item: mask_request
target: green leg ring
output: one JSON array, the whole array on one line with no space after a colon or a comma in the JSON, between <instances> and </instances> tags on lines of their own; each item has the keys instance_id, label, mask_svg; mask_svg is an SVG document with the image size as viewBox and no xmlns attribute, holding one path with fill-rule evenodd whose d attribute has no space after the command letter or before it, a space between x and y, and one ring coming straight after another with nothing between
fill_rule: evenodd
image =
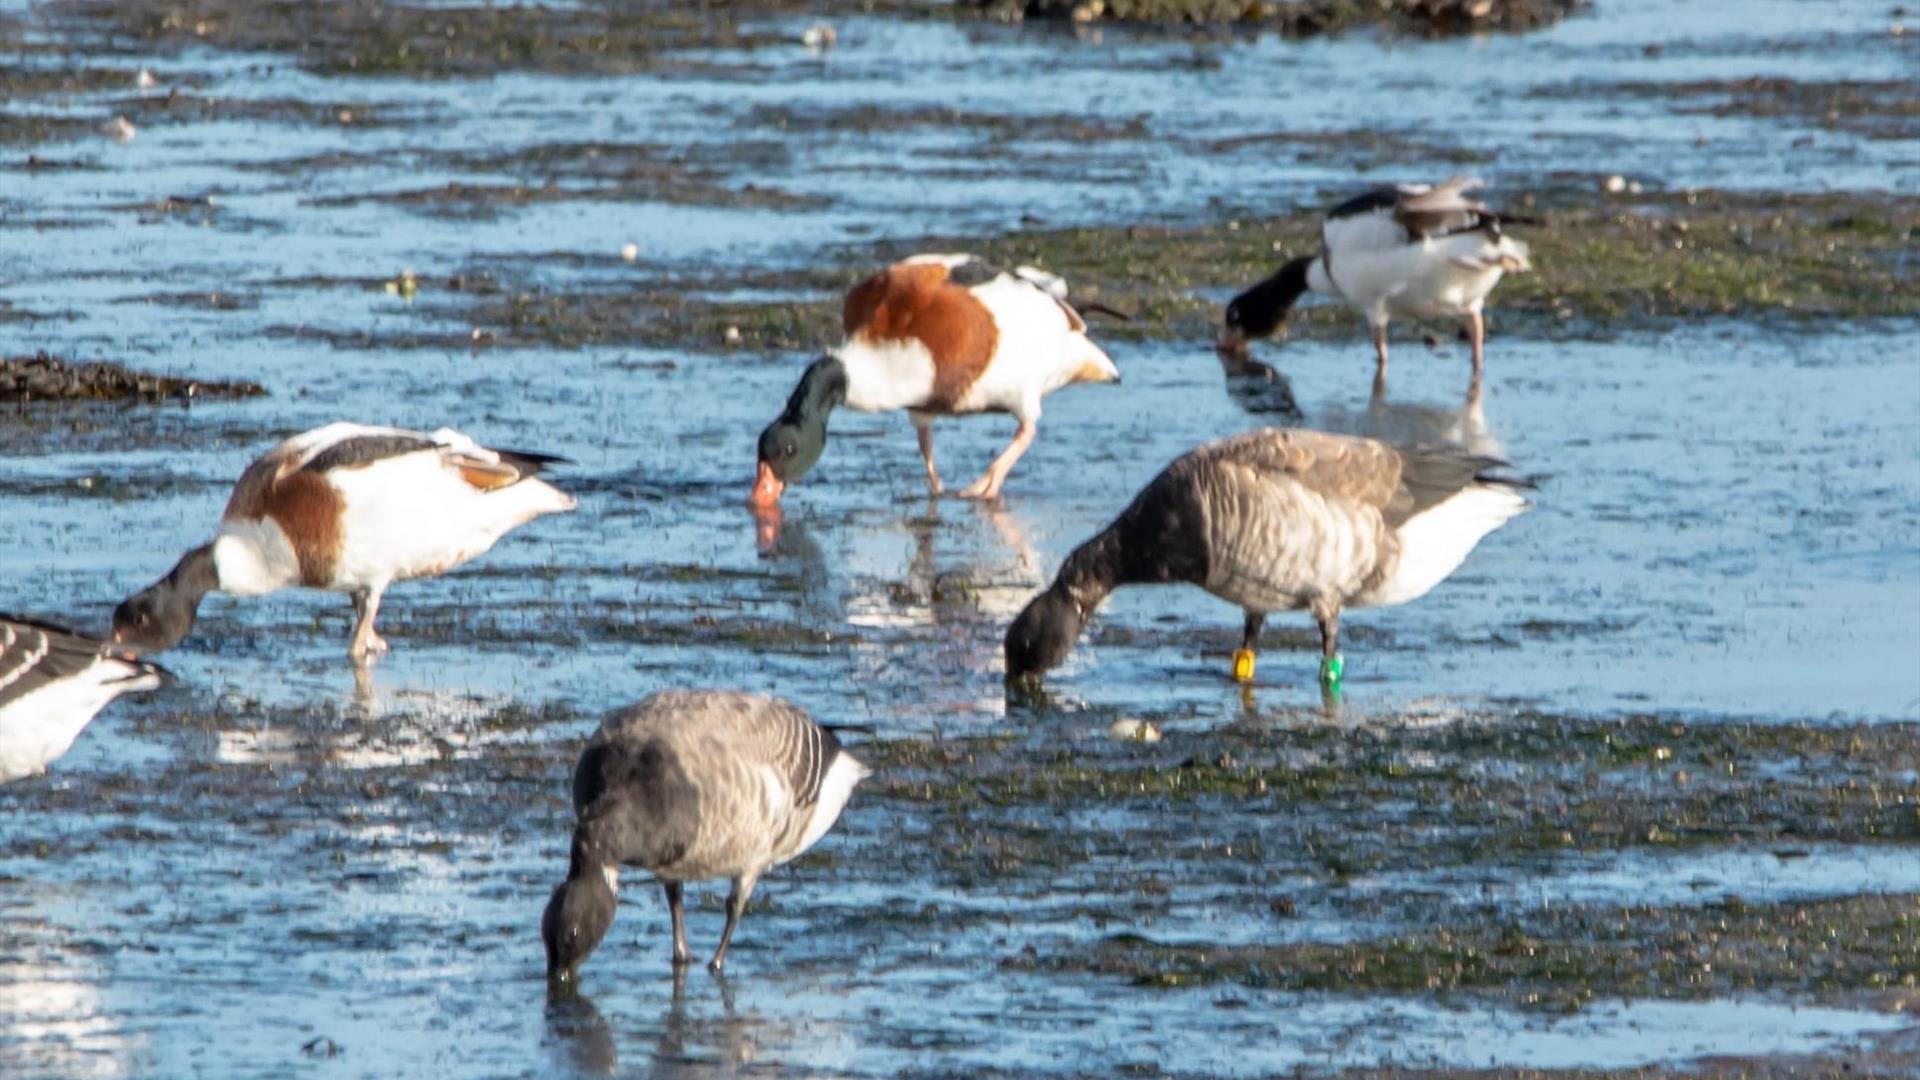
<instances>
[{"instance_id":1,"label":"green leg ring","mask_svg":"<svg viewBox=\"0 0 1920 1080\"><path fill-rule=\"evenodd\" d=\"M1333 656L1324 658L1319 670L1320 681L1325 685L1331 687L1338 687L1342 680L1344 669L1344 661L1342 656L1337 654Z\"/></svg>"}]
</instances>

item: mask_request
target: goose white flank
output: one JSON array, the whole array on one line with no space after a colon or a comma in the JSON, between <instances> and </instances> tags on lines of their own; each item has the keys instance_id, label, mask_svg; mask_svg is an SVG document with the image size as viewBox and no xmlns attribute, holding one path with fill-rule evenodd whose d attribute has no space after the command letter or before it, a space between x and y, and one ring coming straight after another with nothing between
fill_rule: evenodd
<instances>
[{"instance_id":1,"label":"goose white flank","mask_svg":"<svg viewBox=\"0 0 1920 1080\"><path fill-rule=\"evenodd\" d=\"M153 690L162 684L167 674L157 665L132 658L102 643L52 623L0 614L0 784L43 773L49 763L65 754L97 713L121 694Z\"/></svg>"}]
</instances>

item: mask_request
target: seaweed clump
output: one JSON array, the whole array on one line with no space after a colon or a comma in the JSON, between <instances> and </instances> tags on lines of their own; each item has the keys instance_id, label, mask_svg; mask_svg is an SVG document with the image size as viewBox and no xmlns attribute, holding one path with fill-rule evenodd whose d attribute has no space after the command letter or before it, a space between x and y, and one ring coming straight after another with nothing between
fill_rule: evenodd
<instances>
[{"instance_id":1,"label":"seaweed clump","mask_svg":"<svg viewBox=\"0 0 1920 1080\"><path fill-rule=\"evenodd\" d=\"M53 401L133 401L152 402L201 398L242 398L264 396L267 390L252 382L187 379L135 371L119 363L104 361L74 363L55 358L43 351L31 357L0 358L0 403L18 404Z\"/></svg>"},{"instance_id":2,"label":"seaweed clump","mask_svg":"<svg viewBox=\"0 0 1920 1080\"><path fill-rule=\"evenodd\" d=\"M1307 37L1377 24L1436 37L1493 30L1522 31L1549 25L1588 5L1589 0L1012 0L966 0L991 16L1012 21L1028 18L1067 19L1079 24L1104 20L1149 23L1235 24L1272 30L1290 36Z\"/></svg>"}]
</instances>

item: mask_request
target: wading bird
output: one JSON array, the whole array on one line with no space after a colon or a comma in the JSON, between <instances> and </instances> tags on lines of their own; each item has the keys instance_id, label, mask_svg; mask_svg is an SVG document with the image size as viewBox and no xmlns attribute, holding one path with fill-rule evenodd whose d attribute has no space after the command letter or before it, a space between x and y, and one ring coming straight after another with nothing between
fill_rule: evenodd
<instances>
[{"instance_id":1,"label":"wading bird","mask_svg":"<svg viewBox=\"0 0 1920 1080\"><path fill-rule=\"evenodd\" d=\"M1343 667L1337 644L1342 609L1395 605L1419 598L1454 571L1483 537L1530 506L1517 489L1528 485L1490 472L1504 462L1449 449L1396 448L1373 440L1300 429L1268 428L1205 444L1175 460L1142 490L1112 524L1072 552L1049 587L1030 602L1006 632L1004 647L1007 678L1029 683L1064 660L1093 611L1117 586L1187 582L1245 610L1244 638L1232 666L1236 680L1251 681L1260 631L1269 612L1307 609L1317 619L1323 644L1322 682L1337 686Z\"/></svg>"},{"instance_id":2,"label":"wading bird","mask_svg":"<svg viewBox=\"0 0 1920 1080\"><path fill-rule=\"evenodd\" d=\"M119 654L106 644L45 622L0 614L0 784L38 774L68 750L82 730L103 707L122 694L160 687L167 674L156 665Z\"/></svg>"},{"instance_id":3,"label":"wading bird","mask_svg":"<svg viewBox=\"0 0 1920 1080\"><path fill-rule=\"evenodd\" d=\"M442 574L489 550L508 531L540 515L574 509L574 499L535 476L543 466L564 460L549 455L490 449L449 428L431 434L339 422L287 439L249 466L236 484L213 542L189 551L164 578L123 602L114 613L113 641L142 651L172 648L190 632L200 603L209 591L254 596L296 586L349 593L357 617L348 654L359 664L388 649L373 627L383 592L393 581Z\"/></svg>"},{"instance_id":4,"label":"wading bird","mask_svg":"<svg viewBox=\"0 0 1920 1080\"><path fill-rule=\"evenodd\" d=\"M835 735L779 699L727 691L666 691L610 715L589 742L576 765L572 790L577 819L571 842L568 877L553 893L540 922L551 983L570 987L579 967L600 943L613 922L620 866L649 871L664 887L672 927L674 967L690 963L681 897L685 881L730 878L726 923L709 968L720 973L738 923L760 875L804 852L829 830L867 769L841 748Z\"/></svg>"},{"instance_id":5,"label":"wading bird","mask_svg":"<svg viewBox=\"0 0 1920 1080\"><path fill-rule=\"evenodd\" d=\"M785 488L814 466L825 446L829 412L841 405L864 411L907 410L916 430L930 492L937 495L943 490L935 463L931 423L936 416L991 412L1009 412L1019 424L1013 440L980 478L959 493L963 497L994 498L1034 438L1044 396L1069 383L1119 381L1119 372L1107 354L1089 338L1085 321L1068 301L1065 281L1027 266L1003 272L969 255L918 255L886 268L851 289L843 305L844 342L807 367L782 413L759 438L757 475L750 502L762 511L775 508ZM1119 313L1089 304L1088 309Z\"/></svg>"},{"instance_id":6,"label":"wading bird","mask_svg":"<svg viewBox=\"0 0 1920 1080\"><path fill-rule=\"evenodd\" d=\"M1538 222L1493 211L1466 194L1482 186L1480 180L1458 177L1439 185L1403 185L1372 190L1332 209L1323 222L1321 251L1287 262L1274 274L1234 298L1227 307L1218 347L1223 353L1244 359L1249 340L1269 336L1281 327L1298 299L1308 291L1333 297L1360 311L1368 320L1377 354L1374 393L1384 394L1388 357L1387 329L1392 316L1463 319L1471 346L1473 395L1477 396L1483 375L1484 301L1506 272L1530 270L1528 246L1502 233L1503 224Z\"/></svg>"}]
</instances>

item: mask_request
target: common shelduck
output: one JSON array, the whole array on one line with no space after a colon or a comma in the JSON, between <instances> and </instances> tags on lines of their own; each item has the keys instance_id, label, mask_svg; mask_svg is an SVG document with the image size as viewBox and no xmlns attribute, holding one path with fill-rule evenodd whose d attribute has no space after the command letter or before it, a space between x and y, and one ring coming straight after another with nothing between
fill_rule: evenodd
<instances>
[{"instance_id":1,"label":"common shelduck","mask_svg":"<svg viewBox=\"0 0 1920 1080\"><path fill-rule=\"evenodd\" d=\"M577 821L571 838L569 876L552 894L541 923L550 981L569 986L614 919L619 866L649 871L663 885L671 920L674 968L689 964L682 905L683 883L723 877L731 879L725 926L709 968L721 972L732 937L759 876L805 852L829 830L867 769L841 748L835 735L789 703L769 697L726 691L666 691L610 715L592 737L575 767L572 791Z\"/></svg>"},{"instance_id":2,"label":"common shelduck","mask_svg":"<svg viewBox=\"0 0 1920 1080\"><path fill-rule=\"evenodd\" d=\"M38 774L69 749L81 731L104 706L123 693L152 690L162 684L166 673L157 665L120 654L106 644L50 623L0 614L0 784Z\"/></svg>"},{"instance_id":3,"label":"common shelduck","mask_svg":"<svg viewBox=\"0 0 1920 1080\"><path fill-rule=\"evenodd\" d=\"M341 422L289 438L250 465L236 483L213 542L188 552L164 578L120 604L114 615L114 641L141 650L171 649L191 630L199 604L210 590L253 596L295 586L349 593L356 616L349 654L359 663L388 649L373 627L383 592L393 581L442 574L490 549L507 531L540 515L573 510L576 500L536 476L543 466L563 460L550 455L490 449L444 427L433 434Z\"/></svg>"},{"instance_id":4,"label":"common shelduck","mask_svg":"<svg viewBox=\"0 0 1920 1080\"><path fill-rule=\"evenodd\" d=\"M1227 307L1218 346L1223 353L1245 356L1248 340L1269 336L1279 329L1301 294L1312 292L1334 297L1365 314L1377 353L1376 392L1384 392L1388 356L1387 327L1392 316L1464 319L1472 349L1473 387L1479 387L1483 369L1484 301L1506 272L1530 270L1528 246L1502 232L1502 225L1531 220L1492 211L1466 194L1482 186L1479 180L1458 176L1440 185L1402 185L1369 191L1332 209L1322 225L1322 251L1287 262L1272 276L1235 297Z\"/></svg>"},{"instance_id":5,"label":"common shelduck","mask_svg":"<svg viewBox=\"0 0 1920 1080\"><path fill-rule=\"evenodd\" d=\"M1269 612L1306 609L1318 620L1323 646L1322 681L1337 686L1343 670L1337 642L1342 608L1397 605L1420 597L1455 570L1481 538L1531 505L1518 491L1527 483L1492 473L1504 462L1451 449L1399 449L1373 440L1308 430L1266 428L1208 443L1175 460L1142 490L1112 524L1070 554L1050 587L1032 600L1010 626L1004 641L1007 677L1029 683L1064 660L1091 614L1114 588L1129 584L1191 583L1246 610L1243 644L1233 659L1235 678L1252 679L1258 635Z\"/></svg>"},{"instance_id":6,"label":"common shelduck","mask_svg":"<svg viewBox=\"0 0 1920 1080\"><path fill-rule=\"evenodd\" d=\"M922 254L894 264L855 286L843 302L844 343L807 367L781 415L764 430L758 442L758 469L751 502L762 509L776 505L785 487L812 467L824 449L829 412L842 404L865 411L907 410L916 430L930 491L943 491L934 459L931 425L935 416L988 412L1010 412L1019 424L1014 438L983 476L959 493L964 497L997 497L1012 467L1033 441L1044 395L1070 383L1118 381L1119 373L1109 356L1089 338L1085 321L1067 299L1067 286L1059 277L1025 266L1003 272L969 255Z\"/></svg>"}]
</instances>

